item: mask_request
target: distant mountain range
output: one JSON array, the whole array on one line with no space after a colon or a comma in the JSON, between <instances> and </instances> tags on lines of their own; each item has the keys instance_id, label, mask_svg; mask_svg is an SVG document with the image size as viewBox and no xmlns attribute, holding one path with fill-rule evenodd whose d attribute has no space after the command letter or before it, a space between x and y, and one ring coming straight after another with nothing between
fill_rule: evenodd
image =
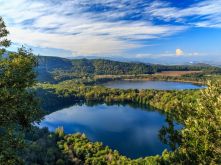
<instances>
[{"instance_id":1,"label":"distant mountain range","mask_svg":"<svg viewBox=\"0 0 221 165\"><path fill-rule=\"evenodd\" d=\"M133 58L120 57L116 56L105 57L93 56L77 56L75 57L68 57L68 59L80 59L84 58L89 59L104 59L117 61L124 62L140 62L149 64L153 64L170 65L193 65L201 63L207 64L215 66L220 66L221 68L221 58L219 59L213 60L215 59L210 60L204 59L199 60L198 57L191 57L193 58L185 57L168 57L154 58L150 58L146 57L140 58L135 57Z\"/></svg>"}]
</instances>

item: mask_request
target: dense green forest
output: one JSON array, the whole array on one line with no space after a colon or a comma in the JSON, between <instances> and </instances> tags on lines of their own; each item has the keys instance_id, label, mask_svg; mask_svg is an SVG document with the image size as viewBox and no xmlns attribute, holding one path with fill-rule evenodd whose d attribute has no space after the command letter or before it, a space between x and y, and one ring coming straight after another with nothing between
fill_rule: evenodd
<instances>
[{"instance_id":1,"label":"dense green forest","mask_svg":"<svg viewBox=\"0 0 221 165\"><path fill-rule=\"evenodd\" d=\"M190 164L220 164L221 162L221 101L221 81L208 81L207 88L200 90L167 91L153 90L131 90L112 89L101 86L89 85L80 81L72 80L60 82L56 84L44 83L36 83L37 74L49 79L52 73L61 69L65 72L72 72L87 74L134 74L144 72L161 71L163 66L157 66L158 69L148 70L149 65L141 64L113 62L106 60L79 60L75 61L62 59L63 63L58 62L61 58L53 58L53 62L40 63L38 67L39 59L29 50L22 47L16 52L6 52L5 49L10 45L10 41L6 39L8 32L2 19L0 18L0 59L0 164L3 165L36 165L49 164L53 165L76 164L90 164L94 165L101 164ZM121 155L118 151L114 151L107 146L103 146L100 142L90 142L84 134L65 135L63 128L58 128L54 133L49 131L45 128L41 129L32 125L41 121L44 115L60 108L62 101L64 105L69 105L82 102L99 102L124 104L133 103L142 106L153 106L166 115L169 126L162 128L160 134L162 139L166 137L165 141L172 144L177 143L179 147L174 147L174 151L169 152L165 150L162 155L150 156L143 158L131 159ZM182 130L174 130L172 121L175 120L183 125ZM198 70L205 69L205 66L194 66L191 70ZM180 70L189 70L182 66ZM169 70L170 66L163 68ZM210 70L207 65L206 69ZM48 75L43 75L47 72Z\"/></svg>"}]
</instances>

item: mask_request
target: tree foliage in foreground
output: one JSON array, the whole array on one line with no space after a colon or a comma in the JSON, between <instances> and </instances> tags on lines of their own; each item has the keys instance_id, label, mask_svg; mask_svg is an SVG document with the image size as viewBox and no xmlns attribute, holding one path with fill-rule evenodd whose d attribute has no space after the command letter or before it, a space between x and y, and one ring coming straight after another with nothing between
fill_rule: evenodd
<instances>
[{"instance_id":1,"label":"tree foliage in foreground","mask_svg":"<svg viewBox=\"0 0 221 165\"><path fill-rule=\"evenodd\" d=\"M22 48L23 49L19 49L18 53L9 54L5 59L5 57L0 60L0 72L1 70L0 79L0 134L0 162L3 162L7 164L13 164L14 159L16 159L16 155L17 149L21 148L23 143L22 139L22 134L24 129L29 128L32 122L37 121L41 118L41 114L38 105L38 100L36 100L35 95L28 88L32 87L35 82L35 73L33 69L37 64L35 59L33 55L29 52Z\"/></svg>"},{"instance_id":2,"label":"tree foliage in foreground","mask_svg":"<svg viewBox=\"0 0 221 165\"><path fill-rule=\"evenodd\" d=\"M212 82L214 83L208 82L208 88L202 91L201 97L198 100L197 106L193 108L194 112L194 115L190 115L185 121L185 126L181 133L182 137L182 143L177 152L176 158L178 158L179 162L183 164L221 164L221 82Z\"/></svg>"},{"instance_id":3,"label":"tree foliage in foreground","mask_svg":"<svg viewBox=\"0 0 221 165\"><path fill-rule=\"evenodd\" d=\"M8 47L10 45L10 41L6 38L9 33L9 32L6 28L5 24L1 16L0 19L0 48L3 47Z\"/></svg>"},{"instance_id":4,"label":"tree foliage in foreground","mask_svg":"<svg viewBox=\"0 0 221 165\"><path fill-rule=\"evenodd\" d=\"M0 59L0 164L2 165L19 164L23 162L18 156L18 150L22 148L24 143L23 134L24 130L30 127L32 122L37 121L41 118L41 114L38 105L38 100L36 100L34 95L29 88L33 86L35 82L36 75L33 68L37 65L36 59L31 52L23 48L20 48L17 53L4 53L1 48ZM8 32L5 27L3 20L0 17L0 47L4 47L9 46L9 42L6 38Z\"/></svg>"},{"instance_id":5,"label":"tree foliage in foreground","mask_svg":"<svg viewBox=\"0 0 221 165\"><path fill-rule=\"evenodd\" d=\"M73 164L88 165L119 165L123 164L128 165L137 165L150 164L152 165L161 163L161 159L159 155L155 156L151 156L143 158L136 159L132 159L128 158L125 156L120 155L118 151L114 150L114 151L107 146L105 148L102 143L98 142L90 142L86 137L84 134L75 134L71 135L67 135L58 143L59 147L63 152L64 154L68 155L70 160Z\"/></svg>"}]
</instances>

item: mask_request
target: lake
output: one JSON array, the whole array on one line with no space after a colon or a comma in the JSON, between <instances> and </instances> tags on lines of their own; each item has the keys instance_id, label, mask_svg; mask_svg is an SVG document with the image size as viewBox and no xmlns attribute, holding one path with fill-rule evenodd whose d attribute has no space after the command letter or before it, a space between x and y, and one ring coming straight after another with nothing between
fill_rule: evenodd
<instances>
[{"instance_id":1,"label":"lake","mask_svg":"<svg viewBox=\"0 0 221 165\"><path fill-rule=\"evenodd\" d=\"M118 150L122 154L127 156L131 158L135 158L147 156L152 155L161 154L164 149L170 150L170 147L167 145L162 143L159 137L159 131L163 126L167 126L165 119L167 118L159 112L149 108L132 107L128 105L111 105L101 104L90 106L84 104L82 105L76 105L57 111L46 116L44 120L40 123L40 127L48 127L50 131L54 131L57 127L62 126L64 127L65 133L70 133L70 134L79 132L81 133L85 133L90 140L95 141L99 141L106 145L110 146L110 148Z\"/></svg>"},{"instance_id":2,"label":"lake","mask_svg":"<svg viewBox=\"0 0 221 165\"><path fill-rule=\"evenodd\" d=\"M191 83L180 82L164 81L155 81L137 80L115 80L117 81L112 81L102 84L105 86L109 88L129 89L149 89L166 90L176 90L193 89L200 89L204 87L200 85L196 85Z\"/></svg>"}]
</instances>

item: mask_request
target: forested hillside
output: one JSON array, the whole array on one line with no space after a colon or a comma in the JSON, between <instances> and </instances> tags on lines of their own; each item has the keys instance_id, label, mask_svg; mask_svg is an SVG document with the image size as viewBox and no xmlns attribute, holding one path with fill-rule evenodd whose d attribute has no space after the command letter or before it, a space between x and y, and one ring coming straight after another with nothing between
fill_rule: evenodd
<instances>
[{"instance_id":1,"label":"forested hillside","mask_svg":"<svg viewBox=\"0 0 221 165\"><path fill-rule=\"evenodd\" d=\"M173 65L169 66L161 65L157 65L141 63L129 62L120 62L102 59L75 59L73 60L56 57L51 57L39 56L39 66L37 67L38 75L38 80L42 81L46 81L53 82L65 80L72 79L76 77L88 75L128 75L147 74L151 74L163 71L196 71L217 72L221 72L220 68L207 65L203 64L187 65Z\"/></svg>"}]
</instances>

